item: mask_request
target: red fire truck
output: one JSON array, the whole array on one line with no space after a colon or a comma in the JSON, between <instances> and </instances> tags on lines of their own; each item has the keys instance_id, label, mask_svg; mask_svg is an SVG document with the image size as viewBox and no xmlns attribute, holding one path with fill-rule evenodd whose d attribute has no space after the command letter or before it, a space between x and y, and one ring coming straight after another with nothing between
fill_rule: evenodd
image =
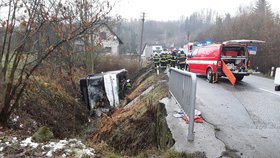
<instances>
[{"instance_id":1,"label":"red fire truck","mask_svg":"<svg viewBox=\"0 0 280 158\"><path fill-rule=\"evenodd\" d=\"M214 44L198 48L193 51L191 55L188 56L187 63L187 69L188 71L204 75L206 75L209 82L213 82L218 81L218 78L222 76L227 76L233 85L235 84L236 80L240 81L245 77L243 76L248 76L251 72L247 71L250 66L250 61L248 47L250 45L264 43L264 41L254 40L230 40L232 41L227 41L220 44Z\"/></svg>"}]
</instances>

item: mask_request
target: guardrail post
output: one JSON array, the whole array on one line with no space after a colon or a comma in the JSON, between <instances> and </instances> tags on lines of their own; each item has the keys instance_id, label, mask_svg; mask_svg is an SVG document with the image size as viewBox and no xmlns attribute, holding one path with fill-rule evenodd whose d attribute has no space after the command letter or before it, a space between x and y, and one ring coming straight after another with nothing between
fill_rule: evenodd
<instances>
[{"instance_id":1,"label":"guardrail post","mask_svg":"<svg viewBox=\"0 0 280 158\"><path fill-rule=\"evenodd\" d=\"M196 76L195 74L191 74L192 83L191 94L190 99L191 97L190 111L189 118L193 118L191 119L189 119L189 126L188 137L187 137L189 141L194 141L194 123L195 109L196 93L196 89L197 81Z\"/></svg>"}]
</instances>

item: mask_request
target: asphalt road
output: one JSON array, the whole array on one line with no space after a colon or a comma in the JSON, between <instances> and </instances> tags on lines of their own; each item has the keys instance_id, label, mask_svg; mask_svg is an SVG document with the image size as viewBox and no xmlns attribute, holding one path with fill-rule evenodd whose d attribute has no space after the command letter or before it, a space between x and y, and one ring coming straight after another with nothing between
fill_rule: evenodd
<instances>
[{"instance_id":1,"label":"asphalt road","mask_svg":"<svg viewBox=\"0 0 280 158\"><path fill-rule=\"evenodd\" d=\"M275 92L274 87L273 80L252 75L244 78L243 81L237 83L235 87L231 86L230 82L225 78L221 78L219 82L214 84L211 84L206 81L205 77L198 76L197 89L197 107L202 113L204 119L215 126L217 130L216 135L226 146L234 151L242 157L269 158L280 157L280 92Z\"/></svg>"}]
</instances>

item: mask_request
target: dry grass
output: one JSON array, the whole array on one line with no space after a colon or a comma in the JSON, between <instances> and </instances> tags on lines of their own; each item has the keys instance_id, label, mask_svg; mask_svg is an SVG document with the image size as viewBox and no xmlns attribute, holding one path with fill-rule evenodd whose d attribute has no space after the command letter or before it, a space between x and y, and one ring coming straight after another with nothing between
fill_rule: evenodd
<instances>
[{"instance_id":1,"label":"dry grass","mask_svg":"<svg viewBox=\"0 0 280 158\"><path fill-rule=\"evenodd\" d=\"M198 152L190 154L189 153L181 152L177 152L169 150L170 151L168 151L161 156L163 158L206 158L206 157L205 153Z\"/></svg>"},{"instance_id":2,"label":"dry grass","mask_svg":"<svg viewBox=\"0 0 280 158\"><path fill-rule=\"evenodd\" d=\"M28 86L25 94L21 101L21 106L15 111L13 115L19 115L20 119L17 124L12 124L13 128L16 129L21 130L22 134L26 134L29 135L33 133L41 126L45 126L49 127L57 138L63 138L71 136L76 134L79 130L88 120L88 112L86 106L82 104L69 92L70 90L61 85L59 81L47 79L41 76L38 76L33 78L30 85ZM24 127L20 128L19 127L21 123Z\"/></svg>"},{"instance_id":3,"label":"dry grass","mask_svg":"<svg viewBox=\"0 0 280 158\"><path fill-rule=\"evenodd\" d=\"M133 77L133 76L140 68L138 60L125 58L124 57L114 56L102 56L98 58L100 58L95 65L95 73L97 73L116 70L122 69L126 69L128 72L129 78Z\"/></svg>"},{"instance_id":4,"label":"dry grass","mask_svg":"<svg viewBox=\"0 0 280 158\"><path fill-rule=\"evenodd\" d=\"M156 149L158 147L157 142L157 121L159 100L162 98L167 96L167 89L166 85L162 84L155 87L150 93L145 95L138 100L134 105L126 109L121 108L117 110L110 116L104 116L99 124L96 132L92 138L88 140L90 146L94 146L94 144L98 144L104 142L114 149L114 153L119 153L122 155L127 155L134 156L142 152L152 148ZM155 84L159 78L155 74L151 73L149 75L145 75L146 77L144 81L140 83L132 92L130 96L131 98L135 98L139 95L150 86ZM102 152L102 156L104 156L104 152ZM109 153L106 151L105 155Z\"/></svg>"},{"instance_id":5,"label":"dry grass","mask_svg":"<svg viewBox=\"0 0 280 158\"><path fill-rule=\"evenodd\" d=\"M129 102L136 98L138 96L148 88L152 85L156 83L157 82L157 78L156 74L151 73L147 72L149 73L146 73L141 76L135 81L133 83L133 88L131 93L124 99L123 104L124 105L125 105Z\"/></svg>"}]
</instances>

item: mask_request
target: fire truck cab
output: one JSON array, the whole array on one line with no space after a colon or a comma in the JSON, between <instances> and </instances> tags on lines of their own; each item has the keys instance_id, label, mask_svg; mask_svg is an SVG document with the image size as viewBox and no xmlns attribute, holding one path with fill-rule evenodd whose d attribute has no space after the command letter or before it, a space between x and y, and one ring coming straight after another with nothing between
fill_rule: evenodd
<instances>
[{"instance_id":1,"label":"fire truck cab","mask_svg":"<svg viewBox=\"0 0 280 158\"><path fill-rule=\"evenodd\" d=\"M250 44L264 43L264 41L252 40L233 40L231 41L227 41L220 44L214 44L198 48L193 51L191 55L188 56L187 63L187 69L188 71L204 75L206 75L209 82L213 82L213 80L218 81L218 78L222 76L227 76L230 80L229 74L235 78L234 80L240 81L246 76L248 76L251 72L247 69L250 67L250 63L249 52L247 46Z\"/></svg>"}]
</instances>

